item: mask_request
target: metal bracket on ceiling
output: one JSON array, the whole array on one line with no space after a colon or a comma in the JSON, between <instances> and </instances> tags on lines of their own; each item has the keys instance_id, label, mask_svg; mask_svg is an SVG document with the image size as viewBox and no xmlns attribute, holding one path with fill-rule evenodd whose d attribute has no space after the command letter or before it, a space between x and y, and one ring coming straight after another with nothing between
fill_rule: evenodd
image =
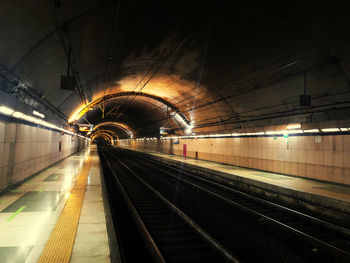
<instances>
[{"instance_id":1,"label":"metal bracket on ceiling","mask_svg":"<svg viewBox=\"0 0 350 263\"><path fill-rule=\"evenodd\" d=\"M0 77L2 81L0 83L0 89L16 98L18 100L32 107L36 108L40 105L45 109L50 111L65 121L69 121L68 120L67 116L48 101L43 94L40 93L21 81L19 77L14 73L13 73L2 64L0 62Z\"/></svg>"}]
</instances>

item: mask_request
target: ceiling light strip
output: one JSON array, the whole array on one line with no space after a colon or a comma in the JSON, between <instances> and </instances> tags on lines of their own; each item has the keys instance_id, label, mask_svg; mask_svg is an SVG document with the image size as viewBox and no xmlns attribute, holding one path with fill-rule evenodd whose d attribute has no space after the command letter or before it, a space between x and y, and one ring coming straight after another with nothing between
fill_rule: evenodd
<instances>
[{"instance_id":1,"label":"ceiling light strip","mask_svg":"<svg viewBox=\"0 0 350 263\"><path fill-rule=\"evenodd\" d=\"M197 135L179 136L160 137L160 139L166 140L175 139L198 138L210 138L231 137L238 137L261 136L266 136L277 135L281 136L297 134L310 133L308 134L314 133L312 134L333 133L338 133L342 134L345 132L350 132L350 128L330 128L318 129L314 128L316 129L311 129L301 130L303 129L288 130L272 131L274 130L263 132L238 133L222 134ZM135 140L154 140L159 138L149 138L143 137L141 138L135 138ZM129 139L121 139L121 141L127 140L131 140Z\"/></svg>"},{"instance_id":2,"label":"ceiling light strip","mask_svg":"<svg viewBox=\"0 0 350 263\"><path fill-rule=\"evenodd\" d=\"M14 118L24 120L24 121L43 126L44 127L61 131L71 135L73 135L87 139L90 139L86 137L68 130L61 128L53 124L32 116L27 115L21 112L17 111L14 110L5 106L0 106L0 114L1 114ZM42 114L44 117L46 116ZM34 115L34 110L33 113Z\"/></svg>"}]
</instances>

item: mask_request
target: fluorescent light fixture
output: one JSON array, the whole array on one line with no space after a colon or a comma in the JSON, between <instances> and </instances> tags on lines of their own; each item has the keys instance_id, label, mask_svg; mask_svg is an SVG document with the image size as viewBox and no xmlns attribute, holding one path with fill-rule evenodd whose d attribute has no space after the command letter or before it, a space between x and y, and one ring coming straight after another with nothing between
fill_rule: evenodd
<instances>
[{"instance_id":1,"label":"fluorescent light fixture","mask_svg":"<svg viewBox=\"0 0 350 263\"><path fill-rule=\"evenodd\" d=\"M231 134L214 134L210 136L214 137L220 137L231 136Z\"/></svg>"},{"instance_id":2,"label":"fluorescent light fixture","mask_svg":"<svg viewBox=\"0 0 350 263\"><path fill-rule=\"evenodd\" d=\"M178 113L176 113L172 116L176 119L176 121L181 123L182 125L186 127L189 126Z\"/></svg>"},{"instance_id":3,"label":"fluorescent light fixture","mask_svg":"<svg viewBox=\"0 0 350 263\"><path fill-rule=\"evenodd\" d=\"M340 131L339 128L324 128L326 129L321 129L322 132L335 132Z\"/></svg>"},{"instance_id":4,"label":"fluorescent light fixture","mask_svg":"<svg viewBox=\"0 0 350 263\"><path fill-rule=\"evenodd\" d=\"M184 122L185 124L186 129L185 132L187 134L192 134L193 133L193 129L194 127L192 124L188 125ZM180 118L182 119L181 116Z\"/></svg>"},{"instance_id":5,"label":"fluorescent light fixture","mask_svg":"<svg viewBox=\"0 0 350 263\"><path fill-rule=\"evenodd\" d=\"M21 113L23 112L15 111L13 110L3 106L0 106L0 113L5 113L5 111L7 115L10 115L15 118L25 120L25 121L37 124L39 124L42 126L62 131L68 134L77 136L83 138L88 139L88 138L79 134L75 134L74 132L67 130L66 130L51 123L49 123L40 119ZM12 110L12 114L11 112Z\"/></svg>"},{"instance_id":6,"label":"fluorescent light fixture","mask_svg":"<svg viewBox=\"0 0 350 263\"><path fill-rule=\"evenodd\" d=\"M305 134L306 133L315 133L320 132L319 129L309 129L307 130L303 130Z\"/></svg>"},{"instance_id":7,"label":"fluorescent light fixture","mask_svg":"<svg viewBox=\"0 0 350 263\"><path fill-rule=\"evenodd\" d=\"M265 135L265 132L256 132L254 133L252 134L254 135Z\"/></svg>"},{"instance_id":8,"label":"fluorescent light fixture","mask_svg":"<svg viewBox=\"0 0 350 263\"><path fill-rule=\"evenodd\" d=\"M30 122L36 123L37 118L32 117L24 114L21 118Z\"/></svg>"},{"instance_id":9,"label":"fluorescent light fixture","mask_svg":"<svg viewBox=\"0 0 350 263\"><path fill-rule=\"evenodd\" d=\"M301 130L288 130L287 133L290 134L296 134L303 133L303 131Z\"/></svg>"},{"instance_id":10,"label":"fluorescent light fixture","mask_svg":"<svg viewBox=\"0 0 350 263\"><path fill-rule=\"evenodd\" d=\"M192 132L192 128L188 127L185 129L185 133L187 134L191 134Z\"/></svg>"},{"instance_id":11,"label":"fluorescent light fixture","mask_svg":"<svg viewBox=\"0 0 350 263\"><path fill-rule=\"evenodd\" d=\"M287 133L287 131L266 131L265 134L268 135L283 135Z\"/></svg>"},{"instance_id":12,"label":"fluorescent light fixture","mask_svg":"<svg viewBox=\"0 0 350 263\"><path fill-rule=\"evenodd\" d=\"M303 130L299 129L292 129L277 131L256 132L242 133L220 134L216 134L200 135L190 134L182 136L174 136L162 137L159 139L164 140L172 139L191 138L203 138L224 137L231 137L259 135L282 135L286 138L288 138L288 135L292 134L313 133L318 133L321 131L320 130L316 128L314 129ZM321 129L322 132L335 132L344 131L342 132L350 131L350 128L324 128L326 129ZM156 139L158 138L139 138L135 140L145 140ZM293 124L294 125L291 127L300 128L302 127L296 124ZM189 127L193 126L191 125L192 126L187 126L187 128L189 132Z\"/></svg>"},{"instance_id":13,"label":"fluorescent light fixture","mask_svg":"<svg viewBox=\"0 0 350 263\"><path fill-rule=\"evenodd\" d=\"M300 129L301 128L301 124L299 123L297 124L291 124L287 125L287 129L289 130Z\"/></svg>"},{"instance_id":14,"label":"fluorescent light fixture","mask_svg":"<svg viewBox=\"0 0 350 263\"><path fill-rule=\"evenodd\" d=\"M12 114L13 117L18 118L22 118L24 114L20 112L16 111Z\"/></svg>"},{"instance_id":15,"label":"fluorescent light fixture","mask_svg":"<svg viewBox=\"0 0 350 263\"><path fill-rule=\"evenodd\" d=\"M13 114L14 110L10 108L4 106L0 106L0 113L7 115L9 115Z\"/></svg>"},{"instance_id":16,"label":"fluorescent light fixture","mask_svg":"<svg viewBox=\"0 0 350 263\"><path fill-rule=\"evenodd\" d=\"M249 136L254 135L265 135L265 132L249 132L251 133L246 133L242 135L248 135L246 136L251 135Z\"/></svg>"},{"instance_id":17,"label":"fluorescent light fixture","mask_svg":"<svg viewBox=\"0 0 350 263\"><path fill-rule=\"evenodd\" d=\"M41 118L45 118L45 115L37 111L33 110L33 115L37 116Z\"/></svg>"},{"instance_id":18,"label":"fluorescent light fixture","mask_svg":"<svg viewBox=\"0 0 350 263\"><path fill-rule=\"evenodd\" d=\"M182 117L177 113L176 112L173 116L173 117L177 122L182 124L183 127L185 127L185 132L186 134L190 134L192 133L192 129L194 128L193 124L188 125Z\"/></svg>"}]
</instances>

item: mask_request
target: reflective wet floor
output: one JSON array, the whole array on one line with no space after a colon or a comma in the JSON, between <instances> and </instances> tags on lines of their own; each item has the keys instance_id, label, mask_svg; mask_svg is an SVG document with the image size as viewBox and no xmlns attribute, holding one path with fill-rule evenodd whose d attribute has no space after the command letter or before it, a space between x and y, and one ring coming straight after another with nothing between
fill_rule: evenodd
<instances>
[{"instance_id":1,"label":"reflective wet floor","mask_svg":"<svg viewBox=\"0 0 350 263\"><path fill-rule=\"evenodd\" d=\"M90 154L89 149L71 156L47 169L35 176L35 177L12 190L0 195L0 263L32 263L37 262L48 239L67 200L84 163ZM99 162L97 154L93 149L92 154L93 162L89 173L88 182L79 223L76 242L73 249L72 258L72 262L109 262L108 236L107 236L100 180ZM97 251L97 242L99 242L99 251ZM90 240L89 244L83 243Z\"/></svg>"}]
</instances>

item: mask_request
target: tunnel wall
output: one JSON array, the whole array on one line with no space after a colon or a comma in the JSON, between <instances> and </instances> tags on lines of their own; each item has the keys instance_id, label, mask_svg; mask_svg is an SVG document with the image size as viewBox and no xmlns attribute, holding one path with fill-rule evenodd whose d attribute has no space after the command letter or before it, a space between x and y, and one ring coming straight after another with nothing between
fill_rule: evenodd
<instances>
[{"instance_id":1,"label":"tunnel wall","mask_svg":"<svg viewBox=\"0 0 350 263\"><path fill-rule=\"evenodd\" d=\"M277 137L255 137L221 138L183 139L179 139L178 144L174 144L169 140L128 140L118 142L120 146L135 149L143 149L177 155L183 155L183 145L186 144L187 152L187 156L194 158L197 151L199 160L200 159L235 165L245 167L297 176L350 185L350 135L330 135L326 136L290 136L289 138Z\"/></svg>"},{"instance_id":2,"label":"tunnel wall","mask_svg":"<svg viewBox=\"0 0 350 263\"><path fill-rule=\"evenodd\" d=\"M82 138L50 130L19 123L11 123L0 120L0 192L13 185L24 180L31 175L72 154L87 146L89 141ZM61 151L59 151L59 142L61 142Z\"/></svg>"}]
</instances>

